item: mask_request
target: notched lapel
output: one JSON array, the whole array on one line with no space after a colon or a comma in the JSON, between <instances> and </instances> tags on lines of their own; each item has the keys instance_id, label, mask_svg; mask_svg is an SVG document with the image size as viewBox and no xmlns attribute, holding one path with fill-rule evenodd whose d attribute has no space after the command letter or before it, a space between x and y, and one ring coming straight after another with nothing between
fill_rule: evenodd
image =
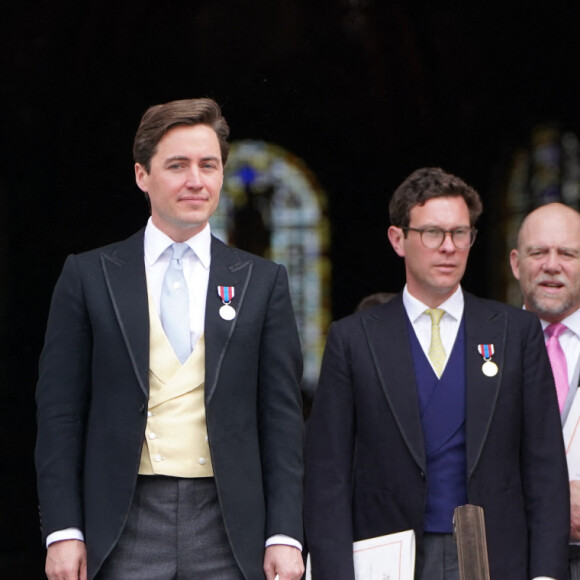
<instances>
[{"instance_id":1,"label":"notched lapel","mask_svg":"<svg viewBox=\"0 0 580 580\"><path fill-rule=\"evenodd\" d=\"M223 361L225 357L228 345L243 308L243 304L253 267L253 263L249 260L241 261L235 251L212 236L211 257L211 262L206 305L204 332L205 340L205 391L206 405L210 401L215 391ZM233 286L236 294L230 303L236 312L235 318L230 321L222 319L218 312L223 303L217 292L218 286Z\"/></svg>"},{"instance_id":2,"label":"notched lapel","mask_svg":"<svg viewBox=\"0 0 580 580\"><path fill-rule=\"evenodd\" d=\"M407 319L400 294L380 309L363 317L362 321L371 353L383 391L407 446L420 468L425 471L426 463L422 429L414 368L410 348Z\"/></svg>"},{"instance_id":3,"label":"notched lapel","mask_svg":"<svg viewBox=\"0 0 580 580\"><path fill-rule=\"evenodd\" d=\"M101 252L101 263L113 306L128 352L140 386L144 393L148 396L149 338L149 321L146 277L143 253L143 230L118 246L110 253L105 251Z\"/></svg>"},{"instance_id":4,"label":"notched lapel","mask_svg":"<svg viewBox=\"0 0 580 580\"><path fill-rule=\"evenodd\" d=\"M475 469L483 448L491 423L502 380L505 357L505 348L507 328L507 312L496 312L490 309L476 298L466 293L465 298L465 348L466 370L466 440L467 474L469 478ZM486 376L482 370L484 360L477 348L481 344L494 344L494 353L492 359L498 366L498 373L493 377Z\"/></svg>"}]
</instances>

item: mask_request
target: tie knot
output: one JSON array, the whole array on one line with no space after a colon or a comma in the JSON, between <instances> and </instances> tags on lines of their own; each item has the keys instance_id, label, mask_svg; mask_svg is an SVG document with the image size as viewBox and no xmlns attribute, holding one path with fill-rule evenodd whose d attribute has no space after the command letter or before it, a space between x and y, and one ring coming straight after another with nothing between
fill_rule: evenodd
<instances>
[{"instance_id":1,"label":"tie knot","mask_svg":"<svg viewBox=\"0 0 580 580\"><path fill-rule=\"evenodd\" d=\"M427 309L424 314L428 314L431 318L433 326L434 325L439 325L441 319L445 312L445 310L438 308L434 308L436 309Z\"/></svg>"},{"instance_id":2,"label":"tie knot","mask_svg":"<svg viewBox=\"0 0 580 580\"><path fill-rule=\"evenodd\" d=\"M552 323L546 327L544 331L548 338L553 338L551 337L558 338L567 328L565 324L559 323Z\"/></svg>"},{"instance_id":3,"label":"tie knot","mask_svg":"<svg viewBox=\"0 0 580 580\"><path fill-rule=\"evenodd\" d=\"M171 247L172 249L173 254L172 255L172 259L177 260L181 260L183 256L187 251L189 248L188 244L182 243L173 243Z\"/></svg>"}]
</instances>

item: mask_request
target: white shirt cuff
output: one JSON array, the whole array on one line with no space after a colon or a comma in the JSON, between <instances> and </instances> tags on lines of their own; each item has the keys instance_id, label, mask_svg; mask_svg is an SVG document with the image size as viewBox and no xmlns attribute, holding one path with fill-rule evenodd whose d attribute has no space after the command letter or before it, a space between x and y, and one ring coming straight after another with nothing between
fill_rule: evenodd
<instances>
[{"instance_id":1,"label":"white shirt cuff","mask_svg":"<svg viewBox=\"0 0 580 580\"><path fill-rule=\"evenodd\" d=\"M54 542L73 539L77 540L84 541L84 536L80 529L74 528L68 528L66 529L57 531L52 533L47 537L46 542L47 547ZM301 551L302 551L302 546L300 542L288 536L282 534L278 534L269 538L266 542L266 547L273 545L287 545L295 547Z\"/></svg>"},{"instance_id":2,"label":"white shirt cuff","mask_svg":"<svg viewBox=\"0 0 580 580\"><path fill-rule=\"evenodd\" d=\"M46 543L46 547L53 543L58 541L71 540L73 539L76 540L84 541L84 536L80 529L76 528L66 528L68 529L59 530L52 533L47 536Z\"/></svg>"},{"instance_id":3,"label":"white shirt cuff","mask_svg":"<svg viewBox=\"0 0 580 580\"><path fill-rule=\"evenodd\" d=\"M302 544L293 538L282 534L277 534L267 539L266 543L266 547L273 545L286 545L294 547L302 551Z\"/></svg>"}]
</instances>

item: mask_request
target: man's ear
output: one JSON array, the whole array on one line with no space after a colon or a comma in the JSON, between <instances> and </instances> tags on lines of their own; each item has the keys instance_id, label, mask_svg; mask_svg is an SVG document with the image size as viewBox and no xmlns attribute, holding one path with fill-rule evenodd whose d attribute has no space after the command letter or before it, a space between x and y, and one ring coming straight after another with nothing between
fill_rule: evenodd
<instances>
[{"instance_id":1,"label":"man's ear","mask_svg":"<svg viewBox=\"0 0 580 580\"><path fill-rule=\"evenodd\" d=\"M143 192L147 193L148 189L148 174L145 168L139 163L135 163L135 176L136 182L138 186Z\"/></svg>"},{"instance_id":2,"label":"man's ear","mask_svg":"<svg viewBox=\"0 0 580 580\"><path fill-rule=\"evenodd\" d=\"M510 263L513 275L516 280L520 281L519 260L519 253L517 249L512 249L510 253Z\"/></svg>"},{"instance_id":3,"label":"man's ear","mask_svg":"<svg viewBox=\"0 0 580 580\"><path fill-rule=\"evenodd\" d=\"M391 244L394 250L400 257L404 257L405 254L403 240L404 242L404 233L402 229L398 227L394 226L390 226L388 230L388 237Z\"/></svg>"}]
</instances>

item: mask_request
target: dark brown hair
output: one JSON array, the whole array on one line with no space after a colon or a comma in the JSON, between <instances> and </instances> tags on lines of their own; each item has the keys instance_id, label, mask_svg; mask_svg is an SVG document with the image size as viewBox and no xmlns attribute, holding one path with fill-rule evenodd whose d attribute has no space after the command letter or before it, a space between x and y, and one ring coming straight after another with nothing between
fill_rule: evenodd
<instances>
[{"instance_id":1,"label":"dark brown hair","mask_svg":"<svg viewBox=\"0 0 580 580\"><path fill-rule=\"evenodd\" d=\"M150 163L157 150L158 143L171 128L181 125L194 125L201 124L209 126L215 131L218 138L223 165L227 161L229 146L227 139L229 135L229 127L221 112L219 105L214 100L207 98L179 100L150 107L145 113L142 118L134 140L133 151L134 160L142 165L149 174L150 168Z\"/></svg>"},{"instance_id":2,"label":"dark brown hair","mask_svg":"<svg viewBox=\"0 0 580 580\"><path fill-rule=\"evenodd\" d=\"M367 296L362 299L357 306L355 312L359 312L368 308L379 305L385 303L389 301L396 296L396 293L388 292L377 292L379 293L374 293Z\"/></svg>"},{"instance_id":3,"label":"dark brown hair","mask_svg":"<svg viewBox=\"0 0 580 580\"><path fill-rule=\"evenodd\" d=\"M429 199L448 196L461 196L465 201L469 211L470 225L473 226L482 212L483 206L479 195L475 189L468 185L461 179L439 168L422 168L413 172L395 191L389 204L389 212L391 224L397 227L408 227L410 220L410 210L417 205L423 206Z\"/></svg>"}]
</instances>

